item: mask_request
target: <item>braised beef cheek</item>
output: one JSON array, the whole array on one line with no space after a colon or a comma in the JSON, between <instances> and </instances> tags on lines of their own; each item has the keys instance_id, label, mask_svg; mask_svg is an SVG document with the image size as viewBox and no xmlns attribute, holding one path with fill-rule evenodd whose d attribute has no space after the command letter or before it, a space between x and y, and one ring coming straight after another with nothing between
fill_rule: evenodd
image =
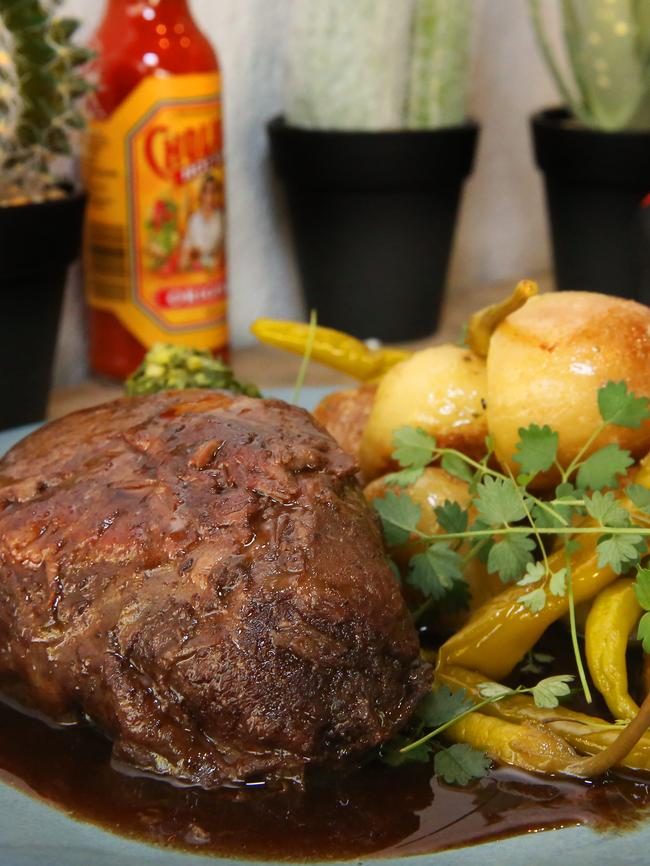
<instances>
[{"instance_id":1,"label":"braised beef cheek","mask_svg":"<svg viewBox=\"0 0 650 866\"><path fill-rule=\"evenodd\" d=\"M234 397L221 392L189 391L118 400L53 422L16 445L0 463L0 677L20 683L22 702L58 721L89 719L112 739L114 758L137 768L207 787L247 780L298 777L307 764L333 764L362 753L391 737L406 721L430 683L430 670L419 661L417 636L383 552L380 532L355 480L356 464L306 412L278 401Z\"/></svg>"}]
</instances>

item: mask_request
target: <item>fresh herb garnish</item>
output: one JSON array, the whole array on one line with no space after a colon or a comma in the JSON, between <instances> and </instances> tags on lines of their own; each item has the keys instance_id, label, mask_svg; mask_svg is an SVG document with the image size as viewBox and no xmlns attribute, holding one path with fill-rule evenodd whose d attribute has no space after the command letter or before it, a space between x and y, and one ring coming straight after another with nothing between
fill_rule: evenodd
<instances>
[{"instance_id":1,"label":"fresh herb garnish","mask_svg":"<svg viewBox=\"0 0 650 866\"><path fill-rule=\"evenodd\" d=\"M559 435L548 426L540 427L532 423L528 428L523 428L519 431L520 439L516 446L517 452L514 458L521 468L522 473L534 477L537 473L548 471L555 464L559 442Z\"/></svg>"},{"instance_id":2,"label":"fresh herb garnish","mask_svg":"<svg viewBox=\"0 0 650 866\"><path fill-rule=\"evenodd\" d=\"M524 663L520 668L520 672L525 673L539 674L542 672L544 665L550 664L554 661L554 657L547 653L532 651L527 652Z\"/></svg>"},{"instance_id":3,"label":"fresh herb garnish","mask_svg":"<svg viewBox=\"0 0 650 866\"><path fill-rule=\"evenodd\" d=\"M192 388L219 389L258 398L261 392L253 385L239 382L230 367L207 351L158 343L148 351L141 365L125 382L125 389L128 396L135 396L151 394L167 390L180 390Z\"/></svg>"},{"instance_id":4,"label":"fresh herb garnish","mask_svg":"<svg viewBox=\"0 0 650 866\"><path fill-rule=\"evenodd\" d=\"M437 777L449 784L461 786L465 786L474 780L484 777L490 768L492 763L489 757L484 753L465 743L457 743L436 753L434 760L434 771Z\"/></svg>"},{"instance_id":5,"label":"fresh herb garnish","mask_svg":"<svg viewBox=\"0 0 650 866\"><path fill-rule=\"evenodd\" d=\"M515 695L530 694L539 708L553 708L558 706L559 699L570 694L570 683L574 679L569 674L544 678L534 686L513 688L494 682L480 683L477 688L482 700L475 703L462 688L455 691L444 685L437 688L425 697L418 708L413 733L414 738L410 741L403 735L385 746L381 754L382 760L393 766L408 762L427 762L433 751L435 739L456 723L487 706ZM437 749L434 758L434 773L450 784L467 785L470 781L483 777L491 766L491 760L485 753L467 744L459 744Z\"/></svg>"},{"instance_id":6,"label":"fresh herb garnish","mask_svg":"<svg viewBox=\"0 0 650 866\"><path fill-rule=\"evenodd\" d=\"M640 607L645 611L639 623L637 636L643 643L644 652L650 653L650 569L638 569L638 571L634 587Z\"/></svg>"},{"instance_id":7,"label":"fresh herb garnish","mask_svg":"<svg viewBox=\"0 0 650 866\"><path fill-rule=\"evenodd\" d=\"M602 420L567 467L558 462L559 435L548 426L533 425L520 429L515 458L522 470L518 478L492 467L493 447L488 437L486 456L479 462L455 449L439 447L435 439L423 430L403 427L395 432L393 457L401 468L385 480L399 489L374 502L390 546L403 546L409 539L417 542L418 551L410 560L408 581L426 597L415 616L444 599L462 580L463 565L475 555L486 560L489 573L497 573L503 582L518 582L524 590L519 600L533 615L544 609L550 596L568 598L572 643L582 687L588 702L591 698L577 637L571 558L582 536L597 535L598 567L610 567L617 575L638 566L647 549L646 541L650 533L650 490L636 483L627 488L628 501L605 488L616 487L633 462L629 452L612 443L590 453L599 436L610 425L635 428L650 418L650 400L632 394L624 382L609 382L598 391L598 404ZM427 464L438 461L445 470L469 483L477 520L457 503L447 502L436 509L439 531L429 536L418 528L422 511L403 488L421 476ZM531 482L539 473L557 470L560 480L551 499L541 499L530 490ZM564 568L551 570L546 551L547 545L558 540L564 550ZM638 629L645 646L650 650L650 603ZM636 585L645 587L646 578L641 570Z\"/></svg>"},{"instance_id":8,"label":"fresh herb garnish","mask_svg":"<svg viewBox=\"0 0 650 866\"><path fill-rule=\"evenodd\" d=\"M304 352L294 388L293 398L292 403L298 404L311 359L317 328L317 314L316 310L312 310L310 314L309 329L307 335Z\"/></svg>"}]
</instances>

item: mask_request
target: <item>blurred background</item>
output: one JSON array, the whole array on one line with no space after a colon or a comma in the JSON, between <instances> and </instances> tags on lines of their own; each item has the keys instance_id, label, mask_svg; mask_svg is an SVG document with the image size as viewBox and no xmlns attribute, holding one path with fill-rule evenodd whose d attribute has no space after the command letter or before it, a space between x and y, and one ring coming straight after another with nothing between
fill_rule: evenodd
<instances>
[{"instance_id":1,"label":"blurred background","mask_svg":"<svg viewBox=\"0 0 650 866\"><path fill-rule=\"evenodd\" d=\"M541 176L534 165L527 118L535 109L560 102L536 44L527 5L523 0L476 0L476 18L473 29L469 113L482 127L474 171L466 183L449 271L448 294L465 296L468 311L473 308L472 295L477 285L544 275L552 268ZM224 74L226 152L227 163L230 318L233 346L251 344L250 324L256 317L299 318L305 314L288 227L284 198L271 169L265 122L285 109L287 43L291 11L300 0L192 0L192 11L198 24L218 50ZM78 265L70 274L56 359L55 385L69 385L83 380L87 374L83 296ZM62 13L82 20L79 42L91 37L105 9L100 0L63 0ZM557 4L546 2L550 22L557 19ZM550 27L551 37L559 42L558 27Z\"/></svg>"}]
</instances>

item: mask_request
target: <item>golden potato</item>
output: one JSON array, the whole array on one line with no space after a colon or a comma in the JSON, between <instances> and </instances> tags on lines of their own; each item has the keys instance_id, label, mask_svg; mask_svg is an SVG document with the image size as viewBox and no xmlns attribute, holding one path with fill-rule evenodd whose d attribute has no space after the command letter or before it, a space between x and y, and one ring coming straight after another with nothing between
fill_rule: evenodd
<instances>
[{"instance_id":1,"label":"golden potato","mask_svg":"<svg viewBox=\"0 0 650 866\"><path fill-rule=\"evenodd\" d=\"M435 436L440 446L456 448L474 457L481 457L485 452L485 440L487 425L485 408L486 382L485 362L469 350L453 345L443 345L420 351L391 369L380 382L374 404L361 442L360 463L365 477L371 479L394 467L391 455L394 449L393 432L404 425L420 427Z\"/></svg>"},{"instance_id":2,"label":"golden potato","mask_svg":"<svg viewBox=\"0 0 650 866\"><path fill-rule=\"evenodd\" d=\"M499 460L517 473L519 466L513 459L519 429L533 424L547 424L559 434L559 461L564 466L568 465L601 421L597 401L597 390L609 381L624 381L637 396L650 396L650 309L635 302L593 293L565 292L537 296L502 322L492 336L487 361L488 424ZM637 429L610 426L594 443L592 451L614 441L640 457L650 449L650 422ZM548 476L540 484L554 482L554 477Z\"/></svg>"},{"instance_id":3,"label":"golden potato","mask_svg":"<svg viewBox=\"0 0 650 866\"><path fill-rule=\"evenodd\" d=\"M458 502L464 510L470 503L472 497L466 482L450 474L438 467L427 467L420 478L404 490L422 509L418 529L429 536L439 531L439 526L434 510L446 501ZM364 489L364 495L370 503L375 499L384 497L387 491L399 492L399 488L387 485L383 477L374 480ZM406 565L412 555L421 549L421 544L414 540L393 551L394 559L401 565Z\"/></svg>"},{"instance_id":4,"label":"golden potato","mask_svg":"<svg viewBox=\"0 0 650 866\"><path fill-rule=\"evenodd\" d=\"M419 530L428 535L435 535L440 529L434 510L448 500L459 503L462 508L467 509L472 497L467 483L455 477L438 467L427 467L421 477L404 491L421 507L421 515L418 525ZM489 575L484 564L474 556L466 567L463 575L469 586L471 599L470 611L474 610L502 589L503 585L497 575ZM411 557L423 549L423 543L413 538L403 545L391 550L391 554L400 567L406 568ZM383 498L388 490L395 492L397 488L386 484L384 478L379 478L367 485L364 491L365 498L371 503L374 499Z\"/></svg>"},{"instance_id":5,"label":"golden potato","mask_svg":"<svg viewBox=\"0 0 650 866\"><path fill-rule=\"evenodd\" d=\"M345 451L358 458L361 441L374 401L376 392L376 385L370 384L364 384L353 389L334 392L325 396L313 412L315 418L337 441Z\"/></svg>"}]
</instances>

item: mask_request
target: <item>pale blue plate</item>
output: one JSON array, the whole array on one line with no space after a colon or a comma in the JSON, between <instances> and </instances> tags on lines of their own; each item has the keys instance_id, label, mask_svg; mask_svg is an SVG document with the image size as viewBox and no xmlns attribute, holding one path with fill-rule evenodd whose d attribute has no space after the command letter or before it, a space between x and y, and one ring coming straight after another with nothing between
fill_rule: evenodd
<instances>
[{"instance_id":1,"label":"pale blue plate","mask_svg":"<svg viewBox=\"0 0 650 866\"><path fill-rule=\"evenodd\" d=\"M92 825L78 822L44 803L6 784L0 783L0 866L199 866L210 863L222 866L245 866L245 861L220 859L172 851L121 838ZM622 832L598 833L583 827L536 833L467 848L430 855L385 859L379 862L385 866L482 866L489 862L500 866L557 866L562 863L572 866L596 866L607 863L617 866L634 866L648 862L650 843L650 823ZM0 432L0 455L30 431L31 427ZM300 402L307 408L312 408L328 389L305 388ZM291 400L291 391L278 388L272 395ZM373 863L372 859L357 860L354 864Z\"/></svg>"}]
</instances>

